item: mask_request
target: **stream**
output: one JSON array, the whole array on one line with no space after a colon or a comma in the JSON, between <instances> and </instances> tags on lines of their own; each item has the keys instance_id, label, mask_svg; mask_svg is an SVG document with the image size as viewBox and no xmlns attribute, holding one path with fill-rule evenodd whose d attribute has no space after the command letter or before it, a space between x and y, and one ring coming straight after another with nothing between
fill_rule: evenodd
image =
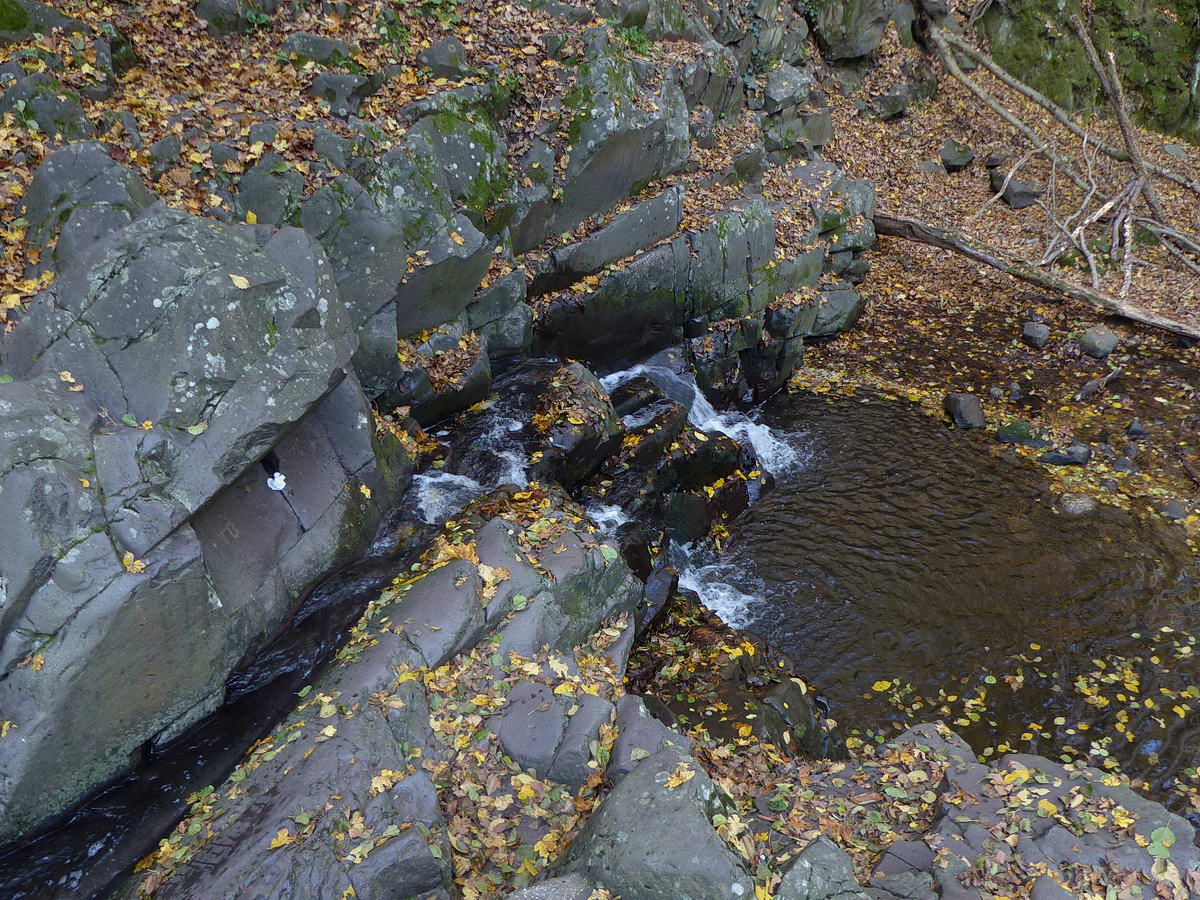
<instances>
[{"instance_id":1,"label":"stream","mask_svg":"<svg viewBox=\"0 0 1200 900\"><path fill-rule=\"evenodd\" d=\"M778 484L732 524L725 553L678 548L681 580L730 624L755 630L789 655L829 702L845 733L869 740L907 724L943 717L981 753L1026 752L1087 761L1144 780L1149 794L1200 825L1186 801L1200 763L1198 624L1200 609L1195 564L1179 529L1083 499L1057 511L1048 483L1033 464L993 454L981 435L962 435L934 423L914 407L891 401L780 395L765 404L759 420L795 452L798 462L775 472Z\"/></svg>"},{"instance_id":2,"label":"stream","mask_svg":"<svg viewBox=\"0 0 1200 900\"><path fill-rule=\"evenodd\" d=\"M1049 484L1032 465L992 453L978 436L957 435L904 403L779 394L753 415L715 411L690 378L665 366L646 364L606 377L606 389L641 374L687 408L692 425L751 443L777 484L732 524L724 550L672 547L681 582L727 622L759 632L788 654L831 704L831 712L852 740L881 740L906 724L943 717L981 753L1024 751L1105 764L1145 781L1149 794L1186 815L1187 772L1200 764L1198 716L1172 711L1173 699L1198 706L1200 597L1194 563L1178 531L1105 505L1056 511ZM363 561L327 579L300 608L290 628L229 682L225 707L21 846L0 852L0 897L104 897L180 818L192 791L223 779L255 740L266 735L294 703L294 694L330 656L365 603L407 562L385 535ZM501 400L476 421L458 472L433 470L420 475L392 519L434 526L496 483L526 484L526 461L519 438L524 427ZM617 507L593 507L590 514L608 532L628 519Z\"/></svg>"}]
</instances>

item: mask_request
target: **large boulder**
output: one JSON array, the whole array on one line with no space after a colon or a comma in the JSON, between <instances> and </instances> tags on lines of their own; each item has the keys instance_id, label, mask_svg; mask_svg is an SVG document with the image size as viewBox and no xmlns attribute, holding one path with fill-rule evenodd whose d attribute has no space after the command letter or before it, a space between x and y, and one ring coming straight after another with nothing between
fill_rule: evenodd
<instances>
[{"instance_id":1,"label":"large boulder","mask_svg":"<svg viewBox=\"0 0 1200 900\"><path fill-rule=\"evenodd\" d=\"M0 565L5 603L0 625L0 702L20 735L0 762L1 838L14 837L125 767L148 740L163 740L212 710L223 698L225 678L244 656L284 626L306 588L365 544L412 467L394 436L377 436L372 413L357 383L344 372L356 342L320 246L298 229L225 225L154 206L130 224L92 240L70 260L0 349L0 369L18 380L0 386L5 423L0 429L0 522L22 523ZM135 185L85 147L75 158L96 161L97 196L122 200L136 193ZM45 225L60 218L52 191L39 189L29 201Z\"/></svg>"},{"instance_id":2,"label":"large boulder","mask_svg":"<svg viewBox=\"0 0 1200 900\"><path fill-rule=\"evenodd\" d=\"M753 885L743 863L713 827L713 817L733 814L733 805L688 753L668 746L639 763L608 795L562 858L558 871L564 874L576 873L619 896L651 900L724 900L753 896Z\"/></svg>"},{"instance_id":3,"label":"large boulder","mask_svg":"<svg viewBox=\"0 0 1200 900\"><path fill-rule=\"evenodd\" d=\"M88 34L91 29L83 23L63 15L49 5L33 0L0 0L0 45L21 42L29 39L36 34L48 35L57 27L68 33Z\"/></svg>"},{"instance_id":4,"label":"large boulder","mask_svg":"<svg viewBox=\"0 0 1200 900\"><path fill-rule=\"evenodd\" d=\"M820 0L815 6L815 32L825 58L833 60L860 58L874 52L879 46L891 15L891 6L883 0Z\"/></svg>"}]
</instances>

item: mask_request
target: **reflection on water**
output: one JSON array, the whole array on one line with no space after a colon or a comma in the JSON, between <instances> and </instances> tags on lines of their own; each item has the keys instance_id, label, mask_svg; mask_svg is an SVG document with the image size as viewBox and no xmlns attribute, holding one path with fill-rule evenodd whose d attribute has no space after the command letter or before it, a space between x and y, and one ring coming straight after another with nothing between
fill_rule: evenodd
<instances>
[{"instance_id":1,"label":"reflection on water","mask_svg":"<svg viewBox=\"0 0 1200 900\"><path fill-rule=\"evenodd\" d=\"M732 526L729 547L719 562L722 604L741 594L738 617L789 653L834 704L833 714L846 726L876 727L903 706L919 703L913 719L948 718L980 752L990 745L1057 755L1075 745L1097 765L1109 754L1131 775L1146 777L1161 797L1173 776L1196 764L1200 748L1200 690L1191 698L1186 689L1200 679L1189 639L1200 613L1193 564L1178 530L1106 506L1078 515L1055 512L1047 482L1027 462L996 457L979 439L939 427L914 409L892 402L779 396L763 410L762 421L778 434L788 434L806 459ZM1143 726L1132 743L1115 730L1129 722ZM1171 645L1150 650L1151 640Z\"/></svg>"}]
</instances>

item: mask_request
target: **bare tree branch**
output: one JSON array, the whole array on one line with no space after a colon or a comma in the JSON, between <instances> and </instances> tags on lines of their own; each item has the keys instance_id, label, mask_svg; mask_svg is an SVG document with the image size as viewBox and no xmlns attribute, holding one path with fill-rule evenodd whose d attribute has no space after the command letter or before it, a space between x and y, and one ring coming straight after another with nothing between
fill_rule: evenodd
<instances>
[{"instance_id":1,"label":"bare tree branch","mask_svg":"<svg viewBox=\"0 0 1200 900\"><path fill-rule=\"evenodd\" d=\"M1040 269L1032 263L1001 249L970 240L958 233L909 218L876 213L873 220L877 233L926 244L955 252L1017 278L1050 290L1058 292L1137 322L1191 338L1200 339L1200 326L1180 322L1116 299L1102 292L1086 288Z\"/></svg>"}]
</instances>

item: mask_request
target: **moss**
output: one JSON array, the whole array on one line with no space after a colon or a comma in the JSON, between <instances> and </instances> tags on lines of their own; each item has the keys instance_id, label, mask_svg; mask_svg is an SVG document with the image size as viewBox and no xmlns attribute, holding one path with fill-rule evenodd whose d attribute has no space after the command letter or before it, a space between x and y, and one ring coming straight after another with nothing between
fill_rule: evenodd
<instances>
[{"instance_id":1,"label":"moss","mask_svg":"<svg viewBox=\"0 0 1200 900\"><path fill-rule=\"evenodd\" d=\"M20 32L29 26L29 15L25 8L15 0L0 0L0 31Z\"/></svg>"},{"instance_id":2,"label":"moss","mask_svg":"<svg viewBox=\"0 0 1200 900\"><path fill-rule=\"evenodd\" d=\"M1154 129L1200 141L1200 109L1190 93L1190 75L1200 43L1200 0L1174 0L1168 5L1156 6L1143 0L1097 0L1092 6L1092 34L1101 55L1113 49L1123 82L1139 121ZM994 5L979 26L988 39L997 62L1063 106L1077 111L1106 105L1101 88L1070 25L1069 17L1080 10L1079 0L1020 0L1002 7Z\"/></svg>"}]
</instances>

